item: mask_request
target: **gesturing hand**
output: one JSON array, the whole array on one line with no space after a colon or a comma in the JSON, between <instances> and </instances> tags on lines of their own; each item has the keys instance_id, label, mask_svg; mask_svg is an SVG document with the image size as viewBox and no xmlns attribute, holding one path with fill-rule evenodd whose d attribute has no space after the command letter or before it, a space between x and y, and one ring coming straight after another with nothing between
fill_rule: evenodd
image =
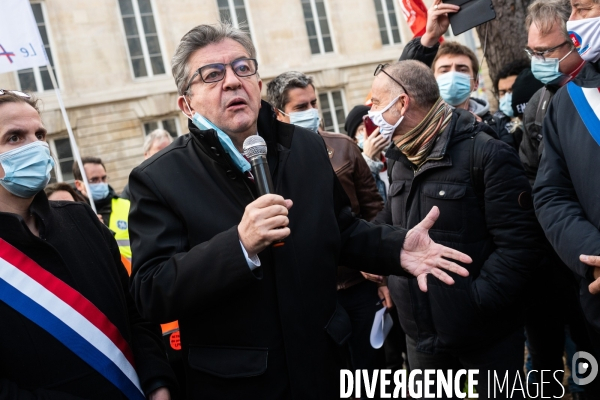
<instances>
[{"instance_id":1,"label":"gesturing hand","mask_svg":"<svg viewBox=\"0 0 600 400\"><path fill-rule=\"evenodd\" d=\"M441 0L435 0L433 6L428 10L427 17L426 31L421 40L421 44L426 47L432 47L438 42L439 38L447 32L450 23L448 13L454 13L459 11L460 7L455 5L442 3Z\"/></svg>"},{"instance_id":2,"label":"gesturing hand","mask_svg":"<svg viewBox=\"0 0 600 400\"><path fill-rule=\"evenodd\" d=\"M588 288L591 294L597 295L596 294L600 293L600 256L580 255L580 261L595 268L593 274L595 281L590 284Z\"/></svg>"},{"instance_id":3,"label":"gesturing hand","mask_svg":"<svg viewBox=\"0 0 600 400\"><path fill-rule=\"evenodd\" d=\"M427 292L427 274L431 274L446 284L454 284L454 281L443 269L453 272L461 276L465 277L469 274L467 270L455 263L448 260L451 259L466 263L471 263L472 259L467 255L451 248L436 243L429 237L429 231L436 221L440 214L439 209L434 206L423 220L417 225L408 231L400 255L401 266L408 272L417 277L419 287L423 292Z\"/></svg>"},{"instance_id":4,"label":"gesturing hand","mask_svg":"<svg viewBox=\"0 0 600 400\"><path fill-rule=\"evenodd\" d=\"M244 214L238 228L238 235L250 258L259 253L274 242L286 238L290 233L288 216L288 211L292 206L292 201L285 199L281 196L273 194L268 194L260 197L246 206Z\"/></svg>"}]
</instances>

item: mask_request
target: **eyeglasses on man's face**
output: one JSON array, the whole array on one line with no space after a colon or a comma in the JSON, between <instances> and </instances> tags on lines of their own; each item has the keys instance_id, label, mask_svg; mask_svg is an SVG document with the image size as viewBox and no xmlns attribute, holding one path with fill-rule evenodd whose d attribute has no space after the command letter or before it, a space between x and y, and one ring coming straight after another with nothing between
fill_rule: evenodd
<instances>
[{"instance_id":1,"label":"eyeglasses on man's face","mask_svg":"<svg viewBox=\"0 0 600 400\"><path fill-rule=\"evenodd\" d=\"M9 93L26 99L30 99L32 97L28 94L20 91L14 90L10 90L0 89L0 96Z\"/></svg>"},{"instance_id":2,"label":"eyeglasses on man's face","mask_svg":"<svg viewBox=\"0 0 600 400\"><path fill-rule=\"evenodd\" d=\"M528 48L528 47L524 49L530 59L535 58L542 61L545 61L546 56L557 50L562 47L568 44L572 44L573 43L569 40L565 40L564 42L556 46L546 50L540 52L532 50L533 49Z\"/></svg>"},{"instance_id":3,"label":"eyeglasses on man's face","mask_svg":"<svg viewBox=\"0 0 600 400\"><path fill-rule=\"evenodd\" d=\"M374 73L374 76L376 76L381 72L382 72L399 85L408 96L408 92L405 88L399 81L394 78L383 69L389 65L390 64L379 64L376 69Z\"/></svg>"},{"instance_id":4,"label":"eyeglasses on man's face","mask_svg":"<svg viewBox=\"0 0 600 400\"><path fill-rule=\"evenodd\" d=\"M186 88L186 93L188 92L191 85L196 76L200 76L203 82L208 83L212 83L220 81L224 79L226 73L226 69L229 64L234 72L238 77L247 77L257 74L257 59L247 58L241 58L236 60L235 60L228 64L218 63L209 64L201 67L193 74Z\"/></svg>"}]
</instances>

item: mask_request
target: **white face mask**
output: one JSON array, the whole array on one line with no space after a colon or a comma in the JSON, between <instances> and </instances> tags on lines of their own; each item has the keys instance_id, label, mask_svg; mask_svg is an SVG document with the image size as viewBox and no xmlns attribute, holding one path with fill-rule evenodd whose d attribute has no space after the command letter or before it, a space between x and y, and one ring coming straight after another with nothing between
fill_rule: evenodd
<instances>
[{"instance_id":1,"label":"white face mask","mask_svg":"<svg viewBox=\"0 0 600 400\"><path fill-rule=\"evenodd\" d=\"M368 111L369 118L373 121L373 123L379 127L381 136L388 140L392 137L393 133L403 120L404 116L401 116L395 124L393 125L390 124L384 119L383 114L395 104L399 100L400 96L398 96L387 105L384 109L376 111Z\"/></svg>"},{"instance_id":2,"label":"white face mask","mask_svg":"<svg viewBox=\"0 0 600 400\"><path fill-rule=\"evenodd\" d=\"M590 62L597 62L600 58L600 17L571 21L567 21L567 28L569 35L581 57L583 59Z\"/></svg>"}]
</instances>

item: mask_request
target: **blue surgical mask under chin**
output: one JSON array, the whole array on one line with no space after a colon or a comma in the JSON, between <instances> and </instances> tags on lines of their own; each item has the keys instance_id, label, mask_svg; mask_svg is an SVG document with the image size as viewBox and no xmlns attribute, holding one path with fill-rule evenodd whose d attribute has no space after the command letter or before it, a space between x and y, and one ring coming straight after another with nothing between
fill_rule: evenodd
<instances>
[{"instance_id":1,"label":"blue surgical mask under chin","mask_svg":"<svg viewBox=\"0 0 600 400\"><path fill-rule=\"evenodd\" d=\"M502 112L506 115L512 118L514 117L514 112L512 108L512 93L510 92L504 95L504 96L500 98L500 103L499 107Z\"/></svg>"},{"instance_id":2,"label":"blue surgical mask under chin","mask_svg":"<svg viewBox=\"0 0 600 400\"><path fill-rule=\"evenodd\" d=\"M5 174L4 178L0 178L0 184L8 191L17 197L26 198L30 198L34 196L46 186L50 179L50 172L55 164L53 159L50 154L49 148L47 143L41 141L37 141L0 154L0 162Z\"/></svg>"},{"instance_id":3,"label":"blue surgical mask under chin","mask_svg":"<svg viewBox=\"0 0 600 400\"><path fill-rule=\"evenodd\" d=\"M545 84L554 84L559 82L565 75L559 71L559 64L566 56L560 60L556 58L546 58L544 61L534 56L531 60L531 70L534 77L540 81ZM571 53L569 52L567 56Z\"/></svg>"},{"instance_id":4,"label":"blue surgical mask under chin","mask_svg":"<svg viewBox=\"0 0 600 400\"><path fill-rule=\"evenodd\" d=\"M89 184L90 189L92 198L95 201L99 201L105 199L109 194L109 188L107 183L101 182L99 183L93 184Z\"/></svg>"},{"instance_id":5,"label":"blue surgical mask under chin","mask_svg":"<svg viewBox=\"0 0 600 400\"><path fill-rule=\"evenodd\" d=\"M290 123L307 129L312 131L316 133L320 123L320 117L317 108L311 108L303 111L293 112L289 113Z\"/></svg>"},{"instance_id":6,"label":"blue surgical mask under chin","mask_svg":"<svg viewBox=\"0 0 600 400\"><path fill-rule=\"evenodd\" d=\"M240 153L234 145L230 137L210 121L196 112L193 117L192 120L195 126L202 130L214 129L217 134L220 142L225 152L229 155L231 160L242 173L244 173L251 170L251 165Z\"/></svg>"},{"instance_id":7,"label":"blue surgical mask under chin","mask_svg":"<svg viewBox=\"0 0 600 400\"><path fill-rule=\"evenodd\" d=\"M471 77L466 74L454 71L450 71L438 76L437 81L441 96L445 102L454 107L458 106L465 102L469 97L471 93Z\"/></svg>"}]
</instances>

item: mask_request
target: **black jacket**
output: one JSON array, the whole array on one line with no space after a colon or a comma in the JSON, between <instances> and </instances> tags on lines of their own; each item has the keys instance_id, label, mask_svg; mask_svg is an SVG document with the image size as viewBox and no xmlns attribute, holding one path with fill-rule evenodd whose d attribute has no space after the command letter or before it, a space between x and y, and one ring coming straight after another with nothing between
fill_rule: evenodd
<instances>
[{"instance_id":1,"label":"black jacket","mask_svg":"<svg viewBox=\"0 0 600 400\"><path fill-rule=\"evenodd\" d=\"M49 202L42 190L35 198L30 209L40 223L40 238L30 232L22 218L14 214L0 212L0 237L34 260L41 266L78 291L103 312L118 329L133 351L137 371L142 387L146 394L159 387L167 385L175 389L175 377L167 362L164 348L161 343L159 326L145 321L140 316L128 291L128 279L126 271L120 261L119 249L112 235L87 205L73 202ZM50 334L4 303L0 301L0 318L2 325L0 332L0 399L42 399L47 400L104 399L125 399L120 391Z\"/></svg>"},{"instance_id":2,"label":"black jacket","mask_svg":"<svg viewBox=\"0 0 600 400\"><path fill-rule=\"evenodd\" d=\"M489 111L489 103L486 102L488 108L485 112L477 114L485 123L492 127L495 132L494 136L506 143L516 150L518 150L520 140L518 140L511 134L507 128L507 124L512 120L500 111L493 114ZM405 46L401 55L398 61L409 60L415 60L420 61L431 67L439 49L439 42L429 48L421 45L421 37L415 37ZM480 99L471 98L471 102L475 101L482 102Z\"/></svg>"},{"instance_id":3,"label":"black jacket","mask_svg":"<svg viewBox=\"0 0 600 400\"><path fill-rule=\"evenodd\" d=\"M428 293L419 291L416 279L409 277L390 277L389 285L404 331L416 341L418 351L430 353L447 350L458 350L488 345L497 338L511 332L522 323L523 295L531 283L540 258L539 244L541 237L531 205L530 188L517 155L507 144L495 139L489 140L483 148L483 197L479 199L471 181L471 153L474 134L491 130L488 126L477 122L472 114L462 109L455 109L449 125L438 138L427 161L418 169L394 146L387 151L386 158L398 161L393 164L388 201L383 211L375 218L374 222L389 223L408 229L413 227L436 205L442 213L429 233L434 241L457 249L471 256L474 263L465 266L471 275L465 278L454 275L455 285L448 286L435 279L428 279Z\"/></svg>"},{"instance_id":4,"label":"black jacket","mask_svg":"<svg viewBox=\"0 0 600 400\"><path fill-rule=\"evenodd\" d=\"M263 101L257 129L268 145L268 162L276 192L295 202L289 213L291 234L282 247L270 247L259 254L262 266L251 272L241 249L237 228L246 206L257 197L254 185L231 163L213 130L201 131L190 123L190 133L175 139L174 143L134 169L130 176L131 210L129 218L133 257L132 292L142 314L158 323L179 319L182 348L187 370L188 398L227 399L330 399L338 397L339 366L333 361L338 346L350 333L349 319L344 310L336 306L336 267L340 264L384 274L400 273L399 254L406 231L386 226L377 227L352 216L348 199L334 173L322 138L304 129L277 121L270 105Z\"/></svg>"},{"instance_id":5,"label":"black jacket","mask_svg":"<svg viewBox=\"0 0 600 400\"><path fill-rule=\"evenodd\" d=\"M536 213L548 239L565 264L579 277L581 301L586 317L596 330L600 333L600 299L590 294L587 287L593 280L593 267L588 266L579 261L579 254L600 255L600 212L598 192L600 185L600 174L596 173L600 156L600 147L592 137L575 107L566 86L559 90L552 99L542 129L545 146L534 187L534 200ZM600 88L600 62L587 64L573 81L576 85L586 88Z\"/></svg>"}]
</instances>

